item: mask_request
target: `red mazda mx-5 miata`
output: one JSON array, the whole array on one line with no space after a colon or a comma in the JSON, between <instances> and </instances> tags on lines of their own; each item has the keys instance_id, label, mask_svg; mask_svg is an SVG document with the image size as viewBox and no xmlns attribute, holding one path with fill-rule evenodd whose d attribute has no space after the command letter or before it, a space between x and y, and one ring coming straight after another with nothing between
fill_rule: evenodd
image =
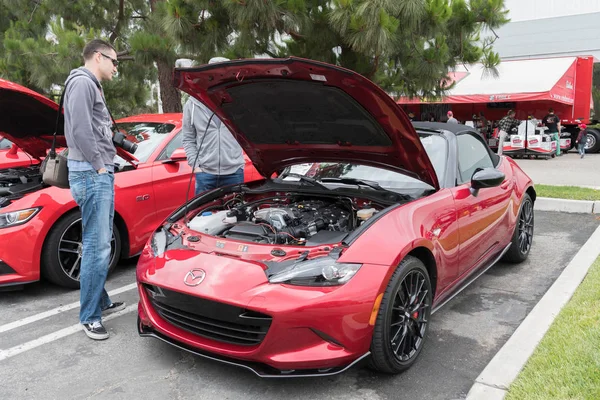
<instances>
[{"instance_id":1,"label":"red mazda mx-5 miata","mask_svg":"<svg viewBox=\"0 0 600 400\"><path fill-rule=\"evenodd\" d=\"M79 209L69 190L43 185L38 164L47 154L55 127L58 105L44 96L14 83L0 79L0 135L16 144L36 162L17 167L0 163L0 290L39 280L42 275L58 285L78 289L81 251L81 218ZM110 269L114 268L120 258L127 258L139 254L151 234L159 224L188 197L194 196L194 182L189 185L191 172L182 149L181 114L149 114L124 118L117 121L120 129L126 132L127 138L139 145L134 156L119 148L116 159L115 192L115 220ZM245 180L261 178L248 159L245 170ZM58 146L66 146L62 132L57 138Z\"/></svg>"},{"instance_id":2,"label":"red mazda mx-5 miata","mask_svg":"<svg viewBox=\"0 0 600 400\"><path fill-rule=\"evenodd\" d=\"M534 225L533 205L536 195L530 178L509 158L494 155L476 131L460 124L412 123L388 95L372 82L352 71L319 62L290 58L241 60L174 71L175 86L207 104L230 129L262 175L278 177L212 190L180 206L153 234L138 260L137 277L140 297L138 327L141 336L152 336L199 355L248 368L260 376L299 376L336 374L363 360L379 371L397 374L413 365L426 340L431 313L498 261L520 262L526 259L532 245Z\"/></svg>"}]
</instances>

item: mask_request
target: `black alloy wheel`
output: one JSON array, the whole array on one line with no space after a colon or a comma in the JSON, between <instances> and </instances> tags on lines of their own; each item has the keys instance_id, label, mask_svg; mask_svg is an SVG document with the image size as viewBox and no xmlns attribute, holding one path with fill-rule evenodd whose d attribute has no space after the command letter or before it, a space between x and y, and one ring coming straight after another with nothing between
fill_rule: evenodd
<instances>
[{"instance_id":1,"label":"black alloy wheel","mask_svg":"<svg viewBox=\"0 0 600 400\"><path fill-rule=\"evenodd\" d=\"M382 372L396 374L404 371L411 367L418 357L424 345L428 328L433 296L431 283L426 267L420 259L408 255L400 264L392 276L382 299L374 329L371 347L371 358L370 367Z\"/></svg>"},{"instance_id":2,"label":"black alloy wheel","mask_svg":"<svg viewBox=\"0 0 600 400\"><path fill-rule=\"evenodd\" d=\"M427 300L428 287L425 283L426 279L423 273L418 270L412 270L403 280L395 295L392 310L392 320L390 326L390 344L397 359L402 362L406 362L412 358L421 346L427 327L428 321L425 317L430 309L431 305Z\"/></svg>"},{"instance_id":3,"label":"black alloy wheel","mask_svg":"<svg viewBox=\"0 0 600 400\"><path fill-rule=\"evenodd\" d=\"M534 227L533 225L534 219L533 204L529 198L527 201L523 203L522 212L520 213L518 225L519 235L519 248L522 254L526 254L530 251L533 239L533 231Z\"/></svg>"},{"instance_id":4,"label":"black alloy wheel","mask_svg":"<svg viewBox=\"0 0 600 400\"><path fill-rule=\"evenodd\" d=\"M534 204L529 194L525 193L523 196L517 222L513 234L510 247L502 259L507 262L518 263L522 262L527 259L533 243L534 227Z\"/></svg>"},{"instance_id":5,"label":"black alloy wheel","mask_svg":"<svg viewBox=\"0 0 600 400\"><path fill-rule=\"evenodd\" d=\"M42 271L44 276L57 285L75 289L79 288L79 284L82 250L83 250L81 216L80 212L73 212L57 222L49 234L44 247L42 263ZM113 224L113 234L111 240L111 250L109 266L109 274L116 267L121 249L120 236L116 226Z\"/></svg>"}]
</instances>

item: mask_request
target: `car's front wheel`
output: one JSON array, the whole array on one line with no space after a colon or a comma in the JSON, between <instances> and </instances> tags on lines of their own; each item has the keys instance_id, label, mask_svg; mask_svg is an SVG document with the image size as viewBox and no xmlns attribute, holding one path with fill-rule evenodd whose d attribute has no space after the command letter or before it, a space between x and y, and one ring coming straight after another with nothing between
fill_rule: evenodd
<instances>
[{"instance_id":1,"label":"car's front wheel","mask_svg":"<svg viewBox=\"0 0 600 400\"><path fill-rule=\"evenodd\" d=\"M407 256L396 269L383 295L374 329L371 347L371 367L382 372L396 374L404 371L411 367L422 350L425 340L431 311L432 297L432 289L429 275L425 266L422 261L415 257Z\"/></svg>"},{"instance_id":2,"label":"car's front wheel","mask_svg":"<svg viewBox=\"0 0 600 400\"><path fill-rule=\"evenodd\" d=\"M60 286L74 289L78 289L80 285L79 279L80 273L82 250L83 250L81 216L80 211L73 211L58 221L49 233L44 245L42 256L42 274L50 281ZM115 268L118 262L121 249L121 244L119 232L116 226L113 224L113 235L111 241L111 249L109 269L109 273Z\"/></svg>"}]
</instances>

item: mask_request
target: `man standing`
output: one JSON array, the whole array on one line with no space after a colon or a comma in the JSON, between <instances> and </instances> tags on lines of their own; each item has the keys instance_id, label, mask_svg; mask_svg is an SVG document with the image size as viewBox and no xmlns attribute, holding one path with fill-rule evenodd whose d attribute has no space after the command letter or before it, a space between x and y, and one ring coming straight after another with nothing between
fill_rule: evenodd
<instances>
[{"instance_id":1,"label":"man standing","mask_svg":"<svg viewBox=\"0 0 600 400\"><path fill-rule=\"evenodd\" d=\"M557 156L561 156L560 141L560 134L559 134L561 127L560 123L560 119L554 113L554 109L550 108L547 115L542 119L542 124L548 128L548 132L557 143Z\"/></svg>"},{"instance_id":2,"label":"man standing","mask_svg":"<svg viewBox=\"0 0 600 400\"><path fill-rule=\"evenodd\" d=\"M188 163L193 169L196 181L195 194L226 185L242 183L244 179L244 159L241 147L228 129L212 111L197 99L190 97L183 108L182 135L182 140ZM217 62L230 61L220 56L210 59L209 64Z\"/></svg>"},{"instance_id":3,"label":"man standing","mask_svg":"<svg viewBox=\"0 0 600 400\"><path fill-rule=\"evenodd\" d=\"M452 111L448 111L447 114L448 119L447 122L448 123L458 124L459 123L458 120L453 117L453 113Z\"/></svg>"},{"instance_id":4,"label":"man standing","mask_svg":"<svg viewBox=\"0 0 600 400\"><path fill-rule=\"evenodd\" d=\"M516 114L514 110L509 110L506 116L501 119L498 123L499 132L499 136L498 149L497 154L502 156L504 143L508 134L512 131L512 129L519 125L519 121L514 118L515 114Z\"/></svg>"},{"instance_id":5,"label":"man standing","mask_svg":"<svg viewBox=\"0 0 600 400\"><path fill-rule=\"evenodd\" d=\"M93 40L85 46L83 53L85 66L72 70L65 83L64 114L64 130L68 148L68 157L69 179L71 193L81 211L82 221L82 239L83 245L80 266L80 321L88 337L97 340L107 339L109 335L101 320L102 314L121 310L125 308L125 303L111 301L104 287L109 267L114 210L114 158L116 151L112 141L111 119L105 103L100 82L112 79L117 70L118 64L116 50L108 43L101 40Z\"/></svg>"}]
</instances>

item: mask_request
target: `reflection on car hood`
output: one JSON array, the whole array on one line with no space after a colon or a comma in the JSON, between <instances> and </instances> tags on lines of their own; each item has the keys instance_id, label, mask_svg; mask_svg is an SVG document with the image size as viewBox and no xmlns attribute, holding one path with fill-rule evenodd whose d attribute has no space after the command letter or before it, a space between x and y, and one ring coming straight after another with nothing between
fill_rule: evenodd
<instances>
[{"instance_id":1,"label":"reflection on car hood","mask_svg":"<svg viewBox=\"0 0 600 400\"><path fill-rule=\"evenodd\" d=\"M38 159L45 157L52 143L52 138L56 125L56 119L58 104L38 93L20 85L0 78L0 136L4 136L32 156ZM62 122L57 133L57 147L66 147ZM135 157L118 147L118 154L126 160L135 163Z\"/></svg>"},{"instance_id":2,"label":"reflection on car hood","mask_svg":"<svg viewBox=\"0 0 600 400\"><path fill-rule=\"evenodd\" d=\"M262 175L269 176L289 165L317 161L354 162L401 172L439 188L436 174L417 133L403 110L377 85L355 72L327 64L293 57L285 59L257 59L232 61L191 68L176 68L174 75L174 85L206 104L229 128Z\"/></svg>"}]
</instances>

